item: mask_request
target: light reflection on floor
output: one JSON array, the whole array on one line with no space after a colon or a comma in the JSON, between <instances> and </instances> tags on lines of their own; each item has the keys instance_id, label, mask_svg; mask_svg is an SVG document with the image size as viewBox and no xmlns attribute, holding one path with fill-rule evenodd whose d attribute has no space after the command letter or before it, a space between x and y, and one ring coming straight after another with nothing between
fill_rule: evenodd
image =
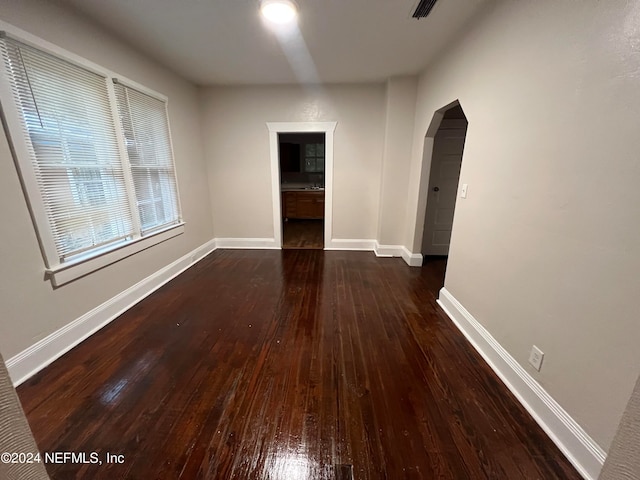
<instances>
[{"instance_id":1,"label":"light reflection on floor","mask_svg":"<svg viewBox=\"0 0 640 480\"><path fill-rule=\"evenodd\" d=\"M144 356L134 363L130 368L126 369L123 375L119 375L116 379L107 383L104 388L99 394L100 401L105 406L112 406L116 404L123 393L127 390L127 386L135 380L144 377L151 368L157 363L158 353L151 351L147 351Z\"/></svg>"},{"instance_id":2,"label":"light reflection on floor","mask_svg":"<svg viewBox=\"0 0 640 480\"><path fill-rule=\"evenodd\" d=\"M313 471L319 470L319 465L307 456L307 454L294 451L287 451L283 452L278 452L271 460L273 461L266 465L264 478L272 480L311 480Z\"/></svg>"}]
</instances>

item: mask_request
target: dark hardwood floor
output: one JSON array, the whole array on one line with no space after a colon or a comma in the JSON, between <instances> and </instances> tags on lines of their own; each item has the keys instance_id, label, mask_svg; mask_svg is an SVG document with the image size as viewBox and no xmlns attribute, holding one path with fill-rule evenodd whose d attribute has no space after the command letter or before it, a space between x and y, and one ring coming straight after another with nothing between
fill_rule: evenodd
<instances>
[{"instance_id":1,"label":"dark hardwood floor","mask_svg":"<svg viewBox=\"0 0 640 480\"><path fill-rule=\"evenodd\" d=\"M283 223L283 232L282 249L318 249L322 250L324 247L324 220L308 220L290 219Z\"/></svg>"},{"instance_id":2,"label":"dark hardwood floor","mask_svg":"<svg viewBox=\"0 0 640 480\"><path fill-rule=\"evenodd\" d=\"M264 480L403 479L576 479L581 478L436 305L435 298L443 280L444 260L432 260L423 268L408 268L401 259L379 258L364 252L327 252L312 250L260 251L215 251L17 389L41 451L99 452L124 455L124 464L47 464L52 479L257 479Z\"/></svg>"}]
</instances>

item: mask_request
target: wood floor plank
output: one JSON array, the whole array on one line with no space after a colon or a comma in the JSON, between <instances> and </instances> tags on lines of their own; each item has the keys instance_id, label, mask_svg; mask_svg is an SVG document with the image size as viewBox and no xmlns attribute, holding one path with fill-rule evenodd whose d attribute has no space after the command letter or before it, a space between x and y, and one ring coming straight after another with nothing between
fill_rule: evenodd
<instances>
[{"instance_id":1,"label":"wood floor plank","mask_svg":"<svg viewBox=\"0 0 640 480\"><path fill-rule=\"evenodd\" d=\"M325 252L321 250L289 250L281 251L217 251L164 286L17 389L41 451L106 452L125 455L124 464L47 464L52 479L246 479L250 480L423 479L580 479L577 473L434 302L444 279L445 259L431 260L421 269L407 267L401 259L378 258L365 252Z\"/></svg>"},{"instance_id":2,"label":"wood floor plank","mask_svg":"<svg viewBox=\"0 0 640 480\"><path fill-rule=\"evenodd\" d=\"M324 219L314 220L308 220L290 219L283 223L282 249L318 249L322 250L324 247Z\"/></svg>"}]
</instances>

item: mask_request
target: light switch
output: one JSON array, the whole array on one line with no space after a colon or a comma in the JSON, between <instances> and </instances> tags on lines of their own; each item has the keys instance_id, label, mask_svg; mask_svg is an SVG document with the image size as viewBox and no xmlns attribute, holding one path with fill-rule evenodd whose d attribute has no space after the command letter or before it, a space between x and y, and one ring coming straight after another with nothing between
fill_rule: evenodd
<instances>
[{"instance_id":1,"label":"light switch","mask_svg":"<svg viewBox=\"0 0 640 480\"><path fill-rule=\"evenodd\" d=\"M463 198L467 198L468 184L462 184L461 191L461 197Z\"/></svg>"}]
</instances>

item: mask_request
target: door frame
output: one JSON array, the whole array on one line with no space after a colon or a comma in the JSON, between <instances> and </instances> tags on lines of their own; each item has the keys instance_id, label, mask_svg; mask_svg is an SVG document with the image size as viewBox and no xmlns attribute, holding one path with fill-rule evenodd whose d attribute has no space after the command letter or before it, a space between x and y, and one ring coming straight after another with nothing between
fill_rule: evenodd
<instances>
[{"instance_id":1,"label":"door frame","mask_svg":"<svg viewBox=\"0 0 640 480\"><path fill-rule=\"evenodd\" d=\"M274 239L276 248L282 248L282 223L279 148L278 133L325 133L325 190L324 249L331 245L332 235L332 211L333 183L334 137L337 122L266 122L269 133L272 186L273 219L274 231Z\"/></svg>"}]
</instances>

